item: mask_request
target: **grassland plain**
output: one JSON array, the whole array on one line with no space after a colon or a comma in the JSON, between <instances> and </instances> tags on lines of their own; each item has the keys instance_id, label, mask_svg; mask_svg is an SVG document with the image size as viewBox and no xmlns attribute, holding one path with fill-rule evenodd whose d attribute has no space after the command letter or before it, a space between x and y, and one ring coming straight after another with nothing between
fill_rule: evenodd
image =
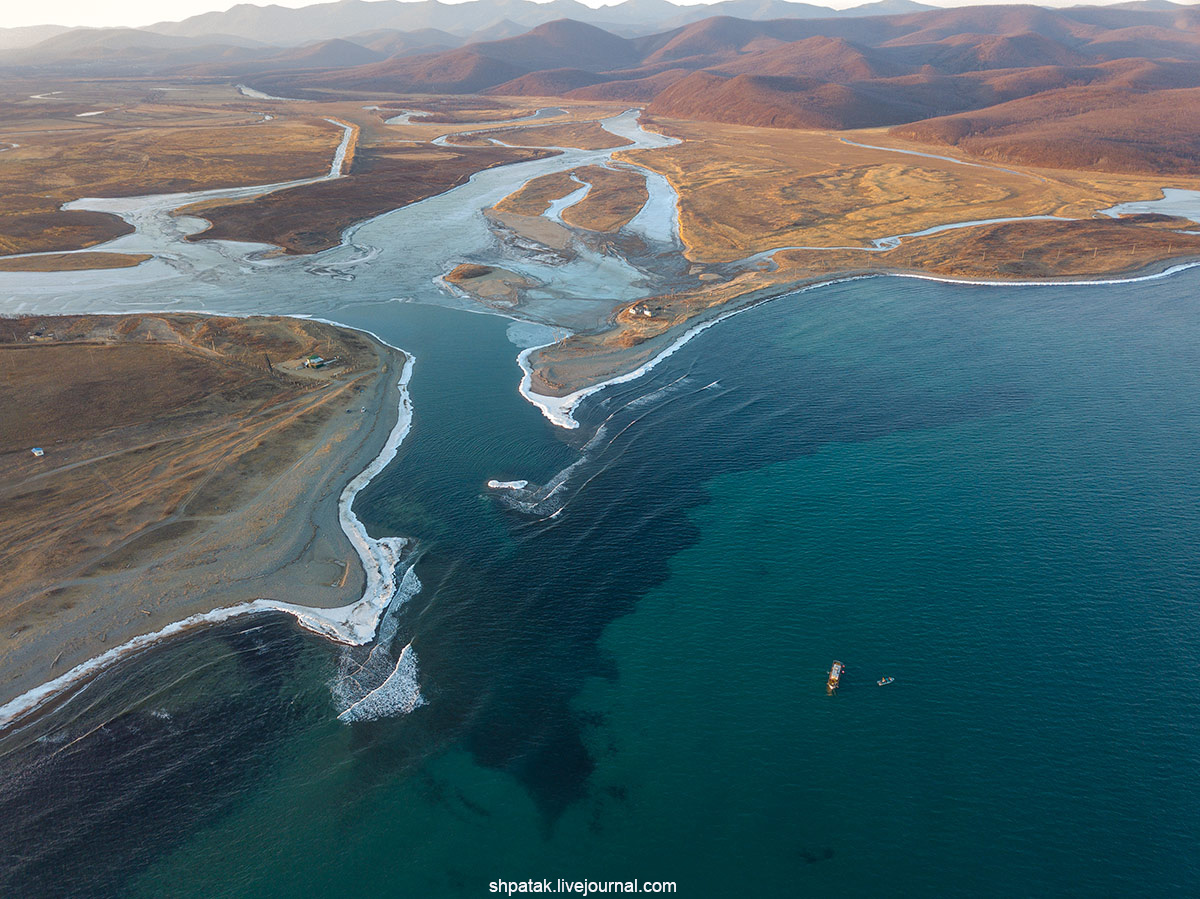
<instances>
[{"instance_id":1,"label":"grassland plain","mask_svg":"<svg viewBox=\"0 0 1200 899\"><path fill-rule=\"evenodd\" d=\"M319 608L345 605L361 595L365 572L341 527L337 504L342 488L376 457L397 420L403 355L356 332L309 321L274 318L237 319L173 314L0 318L0 506L0 623L6 661L0 703L122 643L187 617L251 599L277 599ZM310 352L338 361L315 372L300 365Z\"/></svg>"},{"instance_id":2,"label":"grassland plain","mask_svg":"<svg viewBox=\"0 0 1200 899\"><path fill-rule=\"evenodd\" d=\"M565 223L581 229L598 232L614 233L633 218L649 198L644 179L639 173L626 168L608 168L589 164L567 172L559 172L533 179L495 206L498 212L532 216L542 214L553 200L560 199L577 190L580 185L572 176L592 186L582 200L564 210L561 217Z\"/></svg>"},{"instance_id":3,"label":"grassland plain","mask_svg":"<svg viewBox=\"0 0 1200 899\"><path fill-rule=\"evenodd\" d=\"M509 145L541 147L568 147L582 149L601 149L628 145L632 142L606 131L597 122L575 122L571 123L508 128L500 132L482 131L455 141L460 145L472 144L490 145L493 138Z\"/></svg>"},{"instance_id":4,"label":"grassland plain","mask_svg":"<svg viewBox=\"0 0 1200 899\"><path fill-rule=\"evenodd\" d=\"M143 83L116 83L99 90L96 85L64 83L52 99L35 99L24 93L35 88L33 83L10 84L5 91L0 139L17 145L6 151L0 171L0 196L5 199L0 215L0 254L74 250L94 246L131 231L121 219L100 213L60 210L61 204L86 196L127 196L259 184L322 173L340 136L337 129L315 114L273 115L259 111L232 90L197 87L185 93L166 92Z\"/></svg>"},{"instance_id":5,"label":"grassland plain","mask_svg":"<svg viewBox=\"0 0 1200 899\"><path fill-rule=\"evenodd\" d=\"M639 309L615 307L607 326L578 333L532 355L537 392L562 395L620 372L670 342L687 323L804 283L854 274L896 272L976 279L1084 278L1136 271L1149 265L1200 255L1200 239L1182 222L1147 215L1114 220L1095 213L1120 202L1156 197L1162 176L1000 166L874 129L834 133L659 119L651 126L681 140L677 147L616 153L616 167L583 166L523 183L488 214L495 225L565 253L574 238L608 248L649 197L642 177L622 160L666 176L677 193L685 265L651 282L652 294ZM294 253L313 253L336 245L347 226L459 185L475 171L552 151L497 147L491 140L589 146L622 144L594 121L618 110L612 104L518 98L364 96L356 100L264 101L237 96L231 89L205 88L183 103L172 93L127 85L110 96L89 95L85 101L35 101L29 107L58 123L41 138L47 145L82 141L76 152L109 152L94 141L160 141L170 152L137 169L133 155L107 173L107 188L137 192L193 187L237 170L253 183L295 177L300 166L325 167L336 134L324 118L353 123L358 141L345 178L278 191L253 201L215 201L186 209L211 221L211 228L196 237L261 241ZM523 291L537 286L500 268L487 278L458 278L458 284L489 304L518 305ZM187 165L187 149L218 138L233 144L183 181L173 169ZM5 267L80 268L88 259L50 256L0 261ZM592 186L581 201L561 212L561 224L543 217L550 203L579 189L581 180ZM80 170L58 188L65 199L90 184ZM40 227L36 210L19 210L12 214L32 233ZM983 222L970 228L926 234L921 231L966 222ZM1050 215L1063 221L990 221ZM1200 187L1200 178L1180 178L1170 186ZM126 226L109 216L94 214L104 227ZM139 256L106 260L106 264L137 264ZM282 137L278 148L260 139L269 133ZM104 113L80 120L77 109ZM461 141L487 141L487 146L456 146ZM538 115L537 128L522 120Z\"/></svg>"},{"instance_id":6,"label":"grassland plain","mask_svg":"<svg viewBox=\"0 0 1200 899\"><path fill-rule=\"evenodd\" d=\"M651 151L618 152L616 156L662 173L679 194L680 235L691 267L648 300L617 310L606 328L578 333L530 354L533 390L546 395L564 396L639 366L662 352L691 325L796 287L842 277L892 273L979 280L1082 279L1126 275L1200 257L1200 237L1186 219L1160 215L1106 216L1098 212L1125 201L1158 197L1165 176L1007 167L902 140L879 129L836 133L659 120L650 126L682 140L677 146ZM566 184L547 178L504 202L528 208L565 191ZM1169 187L1198 188L1200 178L1171 178ZM972 226L921 234L930 228L974 222ZM587 200L600 202L607 192L597 185ZM1038 220L1002 221L1033 216L1054 217Z\"/></svg>"},{"instance_id":7,"label":"grassland plain","mask_svg":"<svg viewBox=\"0 0 1200 899\"><path fill-rule=\"evenodd\" d=\"M255 202L255 210L239 203L209 204L189 211L204 211L214 224L204 236L276 243L290 252L307 253L333 246L345 226L456 186L479 169L534 156L531 152L493 146L459 149L427 146L435 138L534 114L527 100L518 104L484 99L425 98L432 118L405 125L385 123L403 108L421 105L420 100L383 96L364 109L364 102L328 101L284 103L246 98L230 85L194 84L164 88L162 78L94 83L82 78L53 81L53 92L41 81L13 81L0 98L3 119L0 140L9 143L0 172L0 255L84 250L130 232L132 227L114 215L61 208L64 203L86 196L127 196L275 183L322 174L341 135L326 119L334 118L356 126L356 139L346 161L347 179L278 192ZM117 254L105 259L93 254L82 260L59 255L0 260L6 271L78 270L93 261L96 268L138 264L139 257ZM588 120L611 107L576 102L567 105L555 119L590 135Z\"/></svg>"},{"instance_id":8,"label":"grassland plain","mask_svg":"<svg viewBox=\"0 0 1200 899\"><path fill-rule=\"evenodd\" d=\"M339 245L342 232L353 224L449 190L467 180L474 173L490 167L552 155L553 151L505 148L492 145L462 149L425 146L389 148L360 148L346 177L283 190L250 200L205 202L182 208L180 214L200 216L212 222L209 228L192 236L193 240L218 239L261 242L276 245L293 254L310 254Z\"/></svg>"},{"instance_id":9,"label":"grassland plain","mask_svg":"<svg viewBox=\"0 0 1200 899\"><path fill-rule=\"evenodd\" d=\"M801 245L820 247L863 246L880 237L908 234L948 223L1039 215L1085 218L1120 202L1157 197L1162 186L1197 188L1200 178L1173 177L1164 185L1165 176L1004 167L945 150L901 140L881 129L839 132L804 131L655 119L652 126L683 141L677 147L617 154L666 175L680 195L681 233L689 258L702 262L727 262L772 248Z\"/></svg>"}]
</instances>

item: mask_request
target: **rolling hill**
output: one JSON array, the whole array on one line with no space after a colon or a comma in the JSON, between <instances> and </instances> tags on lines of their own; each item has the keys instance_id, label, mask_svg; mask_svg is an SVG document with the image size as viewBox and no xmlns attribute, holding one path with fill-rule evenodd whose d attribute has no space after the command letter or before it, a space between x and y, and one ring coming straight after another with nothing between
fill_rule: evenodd
<instances>
[{"instance_id":1,"label":"rolling hill","mask_svg":"<svg viewBox=\"0 0 1200 899\"><path fill-rule=\"evenodd\" d=\"M1016 4L943 9L890 0L842 13L786 0L730 0L703 7L680 7L663 0L632 0L594 10L573 0L472 0L452 7L433 2L342 0L296 10L246 5L148 29L73 30L52 36L36 46L0 54L10 69L25 66L175 72L241 80L279 96L353 97L362 92L486 94L621 101L644 104L652 116L781 128L836 129L891 126L910 139L949 145L993 159L1134 171L1193 165L1200 84L1200 9L1162 1L1058 9ZM295 48L277 47L317 31L324 37ZM248 40L248 33L269 34L273 45Z\"/></svg>"}]
</instances>

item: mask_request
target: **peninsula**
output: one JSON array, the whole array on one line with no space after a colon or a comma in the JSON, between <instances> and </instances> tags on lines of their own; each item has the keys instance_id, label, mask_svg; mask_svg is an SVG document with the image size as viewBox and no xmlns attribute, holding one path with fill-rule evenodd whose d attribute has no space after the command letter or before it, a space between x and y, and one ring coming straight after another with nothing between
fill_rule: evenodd
<instances>
[{"instance_id":1,"label":"peninsula","mask_svg":"<svg viewBox=\"0 0 1200 899\"><path fill-rule=\"evenodd\" d=\"M126 316L26 316L0 320L0 507L0 623L5 659L0 704L142 634L152 633L184 618L256 599L316 608L344 607L362 597L367 577L338 515L342 490L379 455L398 421L404 355L359 332L311 321L274 317L234 318L176 314Z\"/></svg>"}]
</instances>

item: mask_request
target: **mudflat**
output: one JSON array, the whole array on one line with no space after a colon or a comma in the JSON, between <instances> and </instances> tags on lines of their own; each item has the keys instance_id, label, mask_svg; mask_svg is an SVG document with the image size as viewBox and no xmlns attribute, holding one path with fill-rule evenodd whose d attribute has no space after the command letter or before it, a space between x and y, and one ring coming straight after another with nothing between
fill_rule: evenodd
<instances>
[{"instance_id":1,"label":"mudflat","mask_svg":"<svg viewBox=\"0 0 1200 899\"><path fill-rule=\"evenodd\" d=\"M0 254L67 251L94 246L131 232L133 228L119 218L104 213L61 209L62 204L84 197L111 197L254 185L319 175L328 170L330 157L341 136L338 128L323 120L321 111L276 116L256 111L228 85L195 87L184 93L162 92L136 82L89 82L77 79L62 85L61 99L46 101L26 97L35 88L16 79L0 89L0 104L4 104L4 140L12 142L0 171L0 195L6 199L0 213Z\"/></svg>"},{"instance_id":2,"label":"mudflat","mask_svg":"<svg viewBox=\"0 0 1200 899\"><path fill-rule=\"evenodd\" d=\"M0 704L123 642L198 613L261 597L316 607L344 606L360 597L366 579L358 557L341 528L337 505L342 488L378 455L397 421L404 355L359 333L311 321L261 317L241 319L157 313L153 315L0 318L0 506ZM303 366L310 353L335 361L316 369Z\"/></svg>"},{"instance_id":3,"label":"mudflat","mask_svg":"<svg viewBox=\"0 0 1200 899\"><path fill-rule=\"evenodd\" d=\"M210 221L211 227L193 236L195 240L223 239L272 243L292 254L314 253L337 246L346 227L448 190L467 181L476 172L495 166L544 157L555 151L502 148L491 146L463 150L423 147L360 148L348 177L282 190L247 201L210 201L182 208L179 214L200 216Z\"/></svg>"}]
</instances>

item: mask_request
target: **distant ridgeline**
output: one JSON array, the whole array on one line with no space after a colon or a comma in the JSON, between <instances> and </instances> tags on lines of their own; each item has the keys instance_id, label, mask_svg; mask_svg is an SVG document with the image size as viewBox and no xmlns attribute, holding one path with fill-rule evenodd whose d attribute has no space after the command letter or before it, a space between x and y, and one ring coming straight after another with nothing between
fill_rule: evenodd
<instances>
[{"instance_id":1,"label":"distant ridgeline","mask_svg":"<svg viewBox=\"0 0 1200 899\"><path fill-rule=\"evenodd\" d=\"M1136 172L1200 173L1200 9L1157 0L1106 7L981 6L940 10L904 0L887 0L843 12L781 0L737 0L682 8L659 0L634 0L594 10L570 0L543 3L482 0L451 6L383 1L323 4L297 9L245 6L139 29L72 29L48 36L45 28L0 30L0 71L18 72L27 67L85 75L130 73L233 78L275 96L334 98L372 92L547 96L637 103L656 116L779 128L826 129L896 126L901 137L959 147L977 156L1026 164Z\"/></svg>"}]
</instances>

